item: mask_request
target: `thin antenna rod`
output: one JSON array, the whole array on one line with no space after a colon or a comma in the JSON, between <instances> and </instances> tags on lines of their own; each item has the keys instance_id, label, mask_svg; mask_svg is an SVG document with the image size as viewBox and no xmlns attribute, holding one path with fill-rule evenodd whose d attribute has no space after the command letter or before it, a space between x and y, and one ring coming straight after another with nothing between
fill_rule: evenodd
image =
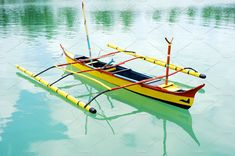
<instances>
[{"instance_id":1,"label":"thin antenna rod","mask_svg":"<svg viewBox=\"0 0 235 156\"><path fill-rule=\"evenodd\" d=\"M89 53L89 57L91 57L91 50L89 36L87 25L86 18L85 10L84 1L82 0L82 11L84 19L84 23L86 34L87 42Z\"/></svg>"}]
</instances>

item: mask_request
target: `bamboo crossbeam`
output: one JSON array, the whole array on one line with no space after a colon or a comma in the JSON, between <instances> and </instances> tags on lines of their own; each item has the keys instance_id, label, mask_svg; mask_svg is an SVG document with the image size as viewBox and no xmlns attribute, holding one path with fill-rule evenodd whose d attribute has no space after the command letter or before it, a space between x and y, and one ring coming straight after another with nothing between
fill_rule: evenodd
<instances>
[{"instance_id":1,"label":"bamboo crossbeam","mask_svg":"<svg viewBox=\"0 0 235 156\"><path fill-rule=\"evenodd\" d=\"M160 66L165 67L167 66L167 63L166 62L155 58L144 56L139 55L134 52L128 51L117 46L109 43L108 45L107 43L107 46L113 49L117 49L116 50L124 53L128 55L130 55L134 57L137 57L144 60L149 62ZM204 79L206 78L206 75L204 74L202 74L196 71L188 69L184 69L184 67L175 65L173 64L169 64L169 68L176 71L182 70L180 72L190 75Z\"/></svg>"}]
</instances>

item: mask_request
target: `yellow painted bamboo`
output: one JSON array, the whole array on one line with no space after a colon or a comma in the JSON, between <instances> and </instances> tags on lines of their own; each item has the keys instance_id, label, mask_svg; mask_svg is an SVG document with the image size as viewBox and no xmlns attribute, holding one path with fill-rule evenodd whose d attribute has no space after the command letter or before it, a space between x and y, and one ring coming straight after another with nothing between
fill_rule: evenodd
<instances>
[{"instance_id":1,"label":"yellow painted bamboo","mask_svg":"<svg viewBox=\"0 0 235 156\"><path fill-rule=\"evenodd\" d=\"M38 76L35 77L33 73L29 71L18 65L16 65L16 68L27 75L41 84L55 92L68 100L82 108L90 112L91 113L95 114L96 113L96 109L92 107L91 108L88 104L86 107L86 104L80 101L68 93L58 88L59 87L52 86L46 81L41 78Z\"/></svg>"},{"instance_id":2,"label":"yellow painted bamboo","mask_svg":"<svg viewBox=\"0 0 235 156\"><path fill-rule=\"evenodd\" d=\"M129 52L124 49L121 48L115 45L109 43L109 44L106 45L109 47L115 49L118 51L123 52L126 54L136 57L140 57L140 59L142 59L146 61L150 62L154 64L156 64L160 66L166 67L166 62L158 59L144 56L139 55L133 52ZM206 77L206 75L204 74L202 74L198 72L192 71L194 70L185 69L181 66L177 66L173 64L171 64L170 63L169 68L176 71L179 71L186 74L201 78L205 79Z\"/></svg>"}]
</instances>

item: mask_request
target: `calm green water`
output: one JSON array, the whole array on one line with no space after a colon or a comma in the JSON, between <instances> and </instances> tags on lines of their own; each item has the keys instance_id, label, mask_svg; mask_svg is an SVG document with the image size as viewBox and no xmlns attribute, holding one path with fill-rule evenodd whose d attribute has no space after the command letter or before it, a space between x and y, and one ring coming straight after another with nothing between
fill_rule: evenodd
<instances>
[{"instance_id":1,"label":"calm green water","mask_svg":"<svg viewBox=\"0 0 235 156\"><path fill-rule=\"evenodd\" d=\"M94 116L79 109L54 94L23 75L18 73L14 65L19 64L33 72L37 72L51 65L65 62L59 44L62 43L68 50L84 55L88 54L81 10L81 4L79 0L61 1L45 0L0 0L0 45L1 49L0 58L1 69L0 83L0 156L17 156L38 155L42 156L93 155L107 156L114 155L143 155L147 156L158 155L178 155L182 156L195 155L235 155L235 117L234 113L235 89L234 77L235 53L234 49L235 29L235 1L231 0L229 2L194 0L184 2L179 0L141 1L143 0L131 1L124 0L118 1L108 1L102 0L90 1L86 3L88 25L92 47L93 57L113 50L106 47L108 41L130 50L134 50L144 55L165 59L167 47L163 37L174 37L172 52L172 62L184 66L190 66L207 75L207 79L203 80L181 74L177 75L170 80L185 84L189 87L205 83L206 87L197 94L194 105L189 111L178 108L140 96L125 90L121 90L101 96L91 104L98 110L99 114ZM87 101L97 92L104 89L88 80L77 77L69 77L57 85L83 101ZM134 61L124 65L152 75L164 75L164 69L142 61ZM53 70L42 76L51 82L65 73ZM113 57L117 62L128 57L120 56Z\"/></svg>"}]
</instances>

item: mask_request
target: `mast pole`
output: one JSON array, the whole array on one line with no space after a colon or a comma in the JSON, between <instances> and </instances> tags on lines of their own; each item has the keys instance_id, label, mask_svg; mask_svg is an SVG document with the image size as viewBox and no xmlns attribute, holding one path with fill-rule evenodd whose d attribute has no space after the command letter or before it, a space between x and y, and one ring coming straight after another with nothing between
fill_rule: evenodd
<instances>
[{"instance_id":1,"label":"mast pole","mask_svg":"<svg viewBox=\"0 0 235 156\"><path fill-rule=\"evenodd\" d=\"M84 0L82 0L82 11L84 20L84 24L86 33L87 44L89 53L89 57L91 58L91 48L90 43L88 30L86 18L85 9Z\"/></svg>"},{"instance_id":2,"label":"mast pole","mask_svg":"<svg viewBox=\"0 0 235 156\"><path fill-rule=\"evenodd\" d=\"M171 49L171 45L173 40L173 37L170 42L167 38L164 39L167 41L168 45L167 61L166 66L166 74L165 85L169 84L168 83L169 70L170 60Z\"/></svg>"}]
</instances>

